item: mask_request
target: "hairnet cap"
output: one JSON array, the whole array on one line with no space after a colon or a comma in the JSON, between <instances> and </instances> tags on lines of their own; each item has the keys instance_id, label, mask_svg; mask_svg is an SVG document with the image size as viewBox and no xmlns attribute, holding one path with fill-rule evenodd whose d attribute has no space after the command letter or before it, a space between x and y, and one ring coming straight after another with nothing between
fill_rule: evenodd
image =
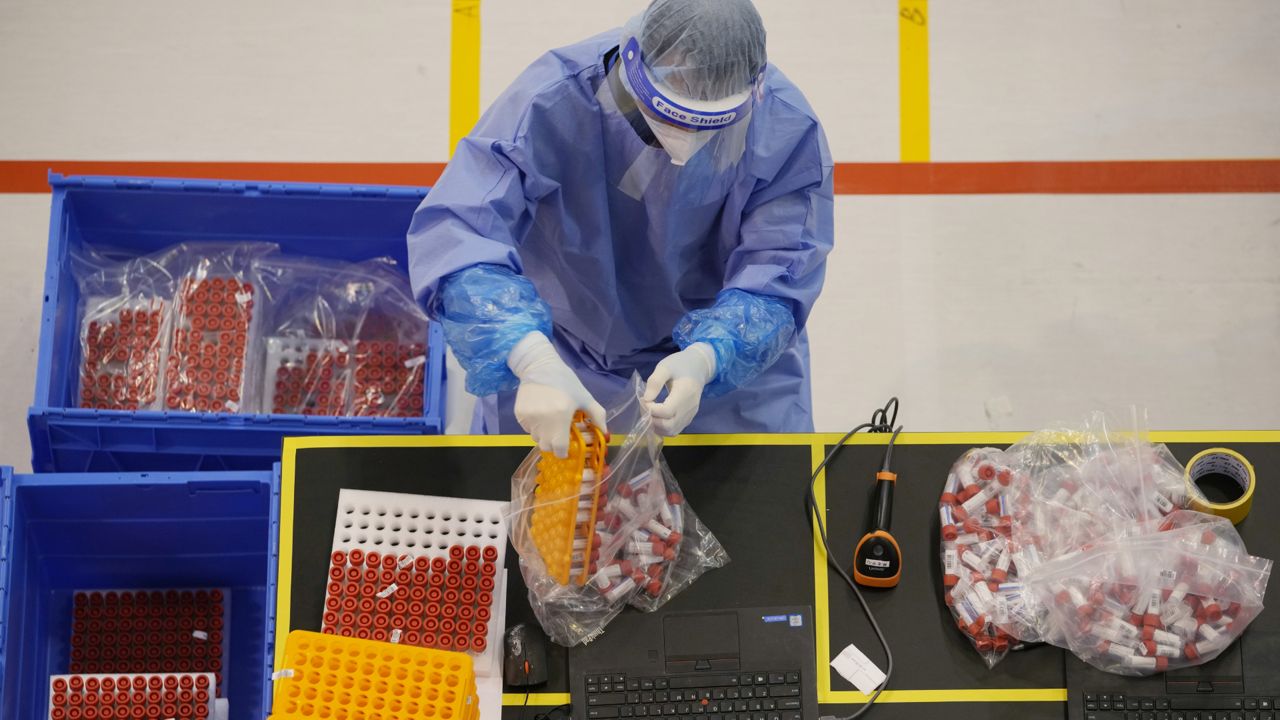
<instances>
[{"instance_id":1,"label":"hairnet cap","mask_svg":"<svg viewBox=\"0 0 1280 720\"><path fill-rule=\"evenodd\" d=\"M765 47L766 34L759 14L750 0L654 0L642 16L638 39L645 62L655 78L680 95L699 100L719 100L749 89L767 62Z\"/></svg>"}]
</instances>

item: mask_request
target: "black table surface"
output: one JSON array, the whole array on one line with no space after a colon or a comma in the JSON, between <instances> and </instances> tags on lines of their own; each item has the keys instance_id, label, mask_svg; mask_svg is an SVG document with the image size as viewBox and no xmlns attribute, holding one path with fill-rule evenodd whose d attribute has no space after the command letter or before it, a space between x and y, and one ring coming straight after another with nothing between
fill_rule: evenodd
<instances>
[{"instance_id":1,"label":"black table surface","mask_svg":"<svg viewBox=\"0 0 1280 720\"><path fill-rule=\"evenodd\" d=\"M815 544L803 498L815 461L838 438L827 435L687 436L669 444L663 451L693 510L716 535L733 560L723 568L710 571L665 607L672 610L799 604L814 605L818 644L819 694L824 714L844 715L856 709L863 696L829 667L829 660L851 642L884 668L882 651L858 603L842 579L825 567L815 583ZM1046 646L1012 654L989 670L956 627L941 600L937 501L949 467L964 450L975 445L1005 446L1017 436L1009 434L902 434L893 457L898 476L892 530L904 553L902 583L890 590L862 590L894 650L895 666L890 686L871 718L1063 718L1064 654ZM364 438L297 438L286 441L283 467L285 507L292 506L292 533L282 539L282 585L277 637L292 629L319 630L338 491L343 488L502 500L509 499L511 474L530 451L525 438ZM847 569L857 540L867 528L875 473L883 456L883 437L862 437L839 452L821 482L832 551ZM1252 460L1261 482L1280 473L1280 433L1171 433L1169 447L1183 463L1201 449L1225 444ZM1252 514L1238 527L1252 553L1273 558L1280 554L1280 535L1263 525L1280 507L1280 496L1259 486ZM528 698L530 708L567 702L568 650L550 644L548 682ZM514 551L508 551L507 624L535 623ZM506 716L533 718L535 710L523 711L524 689L508 688ZM1269 607L1256 622L1275 623L1280 612ZM607 631L596 643L608 643Z\"/></svg>"}]
</instances>

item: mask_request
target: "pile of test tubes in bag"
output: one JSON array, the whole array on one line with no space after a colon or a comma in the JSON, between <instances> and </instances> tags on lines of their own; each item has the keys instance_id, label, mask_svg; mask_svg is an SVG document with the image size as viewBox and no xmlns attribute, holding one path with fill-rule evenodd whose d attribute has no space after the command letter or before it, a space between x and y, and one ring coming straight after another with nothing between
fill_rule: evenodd
<instances>
[{"instance_id":1,"label":"pile of test tubes in bag","mask_svg":"<svg viewBox=\"0 0 1280 720\"><path fill-rule=\"evenodd\" d=\"M427 318L412 297L407 278L386 258L356 263L282 255L274 243L184 243L147 255L122 259L81 247L74 251L71 264L80 290L80 363L77 394L80 407L111 410L148 410L379 417L413 417L423 415L427 365Z\"/></svg>"},{"instance_id":2,"label":"pile of test tubes in bag","mask_svg":"<svg viewBox=\"0 0 1280 720\"><path fill-rule=\"evenodd\" d=\"M1047 642L1066 648L1091 665L1117 674L1142 675L1198 664L1218 656L1260 611L1272 561L1250 556L1229 520L1188 510L1182 467L1164 445L1151 445L1137 433L1108 432L1106 418L1093 415L1081 429L1040 431L1006 450L979 448L963 453L950 470L939 502L944 598L959 628L990 667L1020 643Z\"/></svg>"},{"instance_id":3,"label":"pile of test tubes in bag","mask_svg":"<svg viewBox=\"0 0 1280 720\"><path fill-rule=\"evenodd\" d=\"M230 609L227 592L218 588L201 589L137 590L79 590L73 594L68 674L50 675L48 718L52 720L98 720L148 718L172 718L180 720L215 719L226 716L225 660L231 645L226 630Z\"/></svg>"},{"instance_id":4,"label":"pile of test tubes in bag","mask_svg":"<svg viewBox=\"0 0 1280 720\"><path fill-rule=\"evenodd\" d=\"M593 639L627 603L642 610L655 610L709 569L725 565L729 556L692 511L661 456L661 441L652 429L647 413L637 412L638 402L633 394L610 414L612 425L631 429L622 445L610 452L609 438L579 413L573 426L567 458L534 450L513 477L511 536L529 592L530 603L547 635L558 644L569 646Z\"/></svg>"}]
</instances>

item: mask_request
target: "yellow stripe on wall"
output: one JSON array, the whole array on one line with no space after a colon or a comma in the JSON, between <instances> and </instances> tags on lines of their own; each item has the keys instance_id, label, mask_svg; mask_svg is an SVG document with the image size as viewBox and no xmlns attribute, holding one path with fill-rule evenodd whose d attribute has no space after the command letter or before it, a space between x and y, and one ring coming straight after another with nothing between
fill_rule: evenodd
<instances>
[{"instance_id":1,"label":"yellow stripe on wall","mask_svg":"<svg viewBox=\"0 0 1280 720\"><path fill-rule=\"evenodd\" d=\"M902 162L929 162L930 156L928 57L928 0L899 0L900 126L900 153Z\"/></svg>"},{"instance_id":2,"label":"yellow stripe on wall","mask_svg":"<svg viewBox=\"0 0 1280 720\"><path fill-rule=\"evenodd\" d=\"M480 112L479 87L480 52L480 0L452 0L452 9L450 71L450 98L449 102L450 130L449 152L451 156L460 140L470 132L478 120Z\"/></svg>"}]
</instances>

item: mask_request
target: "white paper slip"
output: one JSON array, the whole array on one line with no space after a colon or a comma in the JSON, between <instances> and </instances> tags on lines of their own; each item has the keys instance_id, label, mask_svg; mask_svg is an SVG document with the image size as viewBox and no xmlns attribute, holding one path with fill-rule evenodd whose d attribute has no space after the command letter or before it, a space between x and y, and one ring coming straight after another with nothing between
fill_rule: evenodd
<instances>
[{"instance_id":1,"label":"white paper slip","mask_svg":"<svg viewBox=\"0 0 1280 720\"><path fill-rule=\"evenodd\" d=\"M850 644L834 659L829 664L843 677L854 685L862 693L869 696L885 681L886 677L882 671L854 645Z\"/></svg>"}]
</instances>

